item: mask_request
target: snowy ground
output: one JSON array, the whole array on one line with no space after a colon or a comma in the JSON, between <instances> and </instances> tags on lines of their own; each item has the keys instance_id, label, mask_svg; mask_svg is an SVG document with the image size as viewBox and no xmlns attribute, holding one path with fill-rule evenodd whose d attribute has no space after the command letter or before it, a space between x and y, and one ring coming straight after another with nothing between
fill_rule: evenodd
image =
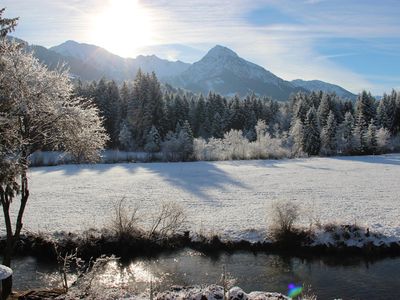
<instances>
[{"instance_id":1,"label":"snowy ground","mask_svg":"<svg viewBox=\"0 0 400 300\"><path fill-rule=\"evenodd\" d=\"M310 215L317 217L324 223L333 222L359 224L393 237L400 237L400 154L380 156L320 158L285 160L206 162L174 163L151 163L95 165L72 165L32 168L29 173L31 194L26 213L24 226L31 230L69 230L81 230L96 226L101 226L108 221L112 212L113 202L125 196L130 202L138 202L143 213L148 215L163 201L173 200L178 202L185 208L190 226L197 231L223 233L235 238L246 232L248 239L261 239L258 230L266 229L268 211L273 201L290 199L301 205L304 225L308 224ZM253 227L256 231L245 231Z\"/></svg>"}]
</instances>

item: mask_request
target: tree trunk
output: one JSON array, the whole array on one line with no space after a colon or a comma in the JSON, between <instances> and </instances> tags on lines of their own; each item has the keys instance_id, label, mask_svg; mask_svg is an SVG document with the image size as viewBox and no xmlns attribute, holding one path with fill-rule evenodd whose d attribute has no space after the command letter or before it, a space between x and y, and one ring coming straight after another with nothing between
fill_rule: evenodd
<instances>
[{"instance_id":1,"label":"tree trunk","mask_svg":"<svg viewBox=\"0 0 400 300\"><path fill-rule=\"evenodd\" d=\"M22 220L25 209L29 196L28 182L27 178L26 169L23 169L21 176L21 200L16 223L15 233L13 235L11 221L9 210L12 196L7 193L3 188L0 188L0 195L6 227L7 235L7 242L6 247L4 253L3 261L3 265L11 267L11 261L14 250L15 244L19 239L21 230L23 226ZM1 300L6 300L12 292L12 276L2 280Z\"/></svg>"},{"instance_id":2,"label":"tree trunk","mask_svg":"<svg viewBox=\"0 0 400 300\"><path fill-rule=\"evenodd\" d=\"M11 276L3 280L2 281L1 299L4 300L5 300L8 298L12 291L12 276ZM7 245L6 252L3 258L3 265L10 267L11 267L11 258L12 248L11 251L7 250L8 246Z\"/></svg>"},{"instance_id":3,"label":"tree trunk","mask_svg":"<svg viewBox=\"0 0 400 300\"><path fill-rule=\"evenodd\" d=\"M0 191L1 204L3 209L7 235L6 247L4 253L3 260L2 264L8 267L11 267L11 258L13 250L14 242L14 237L12 233L11 219L10 218L9 209L11 200L10 197L5 190L1 186ZM2 284L1 299L6 300L11 293L12 289L12 275L9 278L2 280Z\"/></svg>"},{"instance_id":4,"label":"tree trunk","mask_svg":"<svg viewBox=\"0 0 400 300\"><path fill-rule=\"evenodd\" d=\"M14 235L14 239L15 241L19 239L20 233L23 226L22 220L26 205L29 195L28 182L26 170L25 168L22 172L21 177L21 201L19 210L16 223L16 227Z\"/></svg>"}]
</instances>

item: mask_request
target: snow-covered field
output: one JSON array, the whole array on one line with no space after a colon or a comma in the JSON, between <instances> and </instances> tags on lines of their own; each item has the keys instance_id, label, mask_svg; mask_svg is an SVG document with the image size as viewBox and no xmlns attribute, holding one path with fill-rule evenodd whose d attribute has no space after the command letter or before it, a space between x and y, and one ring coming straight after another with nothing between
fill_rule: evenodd
<instances>
[{"instance_id":1,"label":"snow-covered field","mask_svg":"<svg viewBox=\"0 0 400 300\"><path fill-rule=\"evenodd\" d=\"M272 202L280 200L292 200L301 205L303 225L309 224L309 215L319 218L323 223L332 222L359 224L393 237L400 237L400 154L380 156L320 158L285 160L167 163L136 163L130 164L72 165L32 168L29 173L31 194L25 217L25 227L31 230L63 230L74 231L102 225L109 220L113 210L113 202L125 196L129 202L138 202L143 215L148 215L156 209L160 202L172 200L179 202L185 208L190 226L197 231L223 233L235 238L252 228L262 230L266 228L268 212ZM259 233L247 231L247 237L257 239Z\"/></svg>"}]
</instances>

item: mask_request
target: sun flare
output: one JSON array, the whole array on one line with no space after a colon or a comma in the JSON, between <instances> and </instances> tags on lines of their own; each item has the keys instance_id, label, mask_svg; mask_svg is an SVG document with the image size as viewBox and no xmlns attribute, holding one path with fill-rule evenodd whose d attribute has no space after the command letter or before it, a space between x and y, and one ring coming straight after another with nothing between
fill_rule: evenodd
<instances>
[{"instance_id":1,"label":"sun flare","mask_svg":"<svg viewBox=\"0 0 400 300\"><path fill-rule=\"evenodd\" d=\"M107 4L99 13L94 16L90 33L92 42L97 44L112 52L125 57L138 55L137 50L142 47L152 44L152 35L153 31L149 12L140 4L138 0L109 0Z\"/></svg>"}]
</instances>

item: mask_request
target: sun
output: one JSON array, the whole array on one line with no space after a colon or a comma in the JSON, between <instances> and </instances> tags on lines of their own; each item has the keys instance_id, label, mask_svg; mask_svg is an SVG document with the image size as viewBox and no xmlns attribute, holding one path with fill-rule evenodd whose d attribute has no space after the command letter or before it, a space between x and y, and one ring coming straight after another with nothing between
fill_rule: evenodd
<instances>
[{"instance_id":1,"label":"sun","mask_svg":"<svg viewBox=\"0 0 400 300\"><path fill-rule=\"evenodd\" d=\"M90 40L97 45L101 46L114 53L126 57L133 57L137 55L137 50L142 47L152 44L153 39L152 35L153 31L149 12L136 0L109 0L106 6L97 14L93 17L92 26L90 33Z\"/></svg>"}]
</instances>

